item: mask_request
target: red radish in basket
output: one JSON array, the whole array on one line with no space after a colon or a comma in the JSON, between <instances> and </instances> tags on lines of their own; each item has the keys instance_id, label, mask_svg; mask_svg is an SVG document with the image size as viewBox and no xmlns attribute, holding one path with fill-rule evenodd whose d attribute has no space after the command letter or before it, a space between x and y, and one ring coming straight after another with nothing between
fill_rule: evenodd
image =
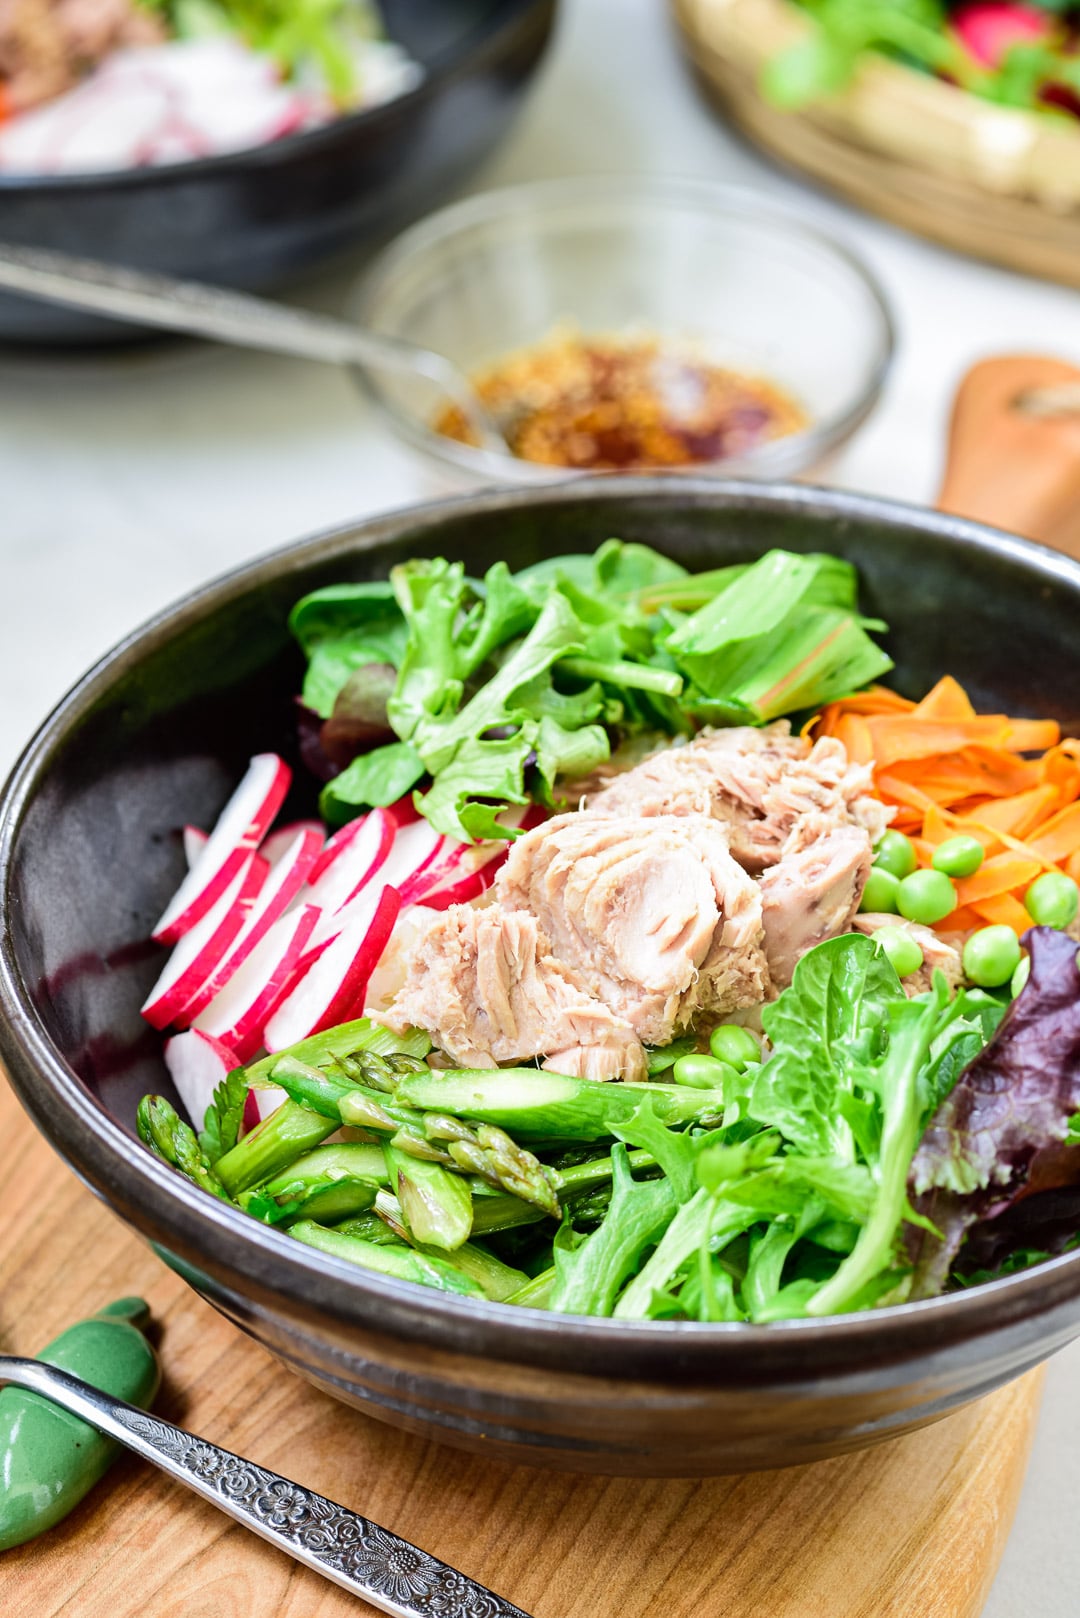
<instances>
[{"instance_id":1,"label":"red radish in basket","mask_svg":"<svg viewBox=\"0 0 1080 1618\"><path fill-rule=\"evenodd\" d=\"M188 1027L241 966L278 918L283 915L302 888L321 847L321 831L308 825L292 834L287 848L274 865L267 867L268 873L257 895L247 909L240 928L230 946L173 1019L179 1027Z\"/></svg>"},{"instance_id":2,"label":"red radish in basket","mask_svg":"<svg viewBox=\"0 0 1080 1618\"><path fill-rule=\"evenodd\" d=\"M194 868L189 871L152 933L160 943L173 943L196 925L212 908L258 846L280 808L290 785L291 773L284 761L275 754L262 754L252 758L248 770L222 812Z\"/></svg>"},{"instance_id":3,"label":"red radish in basket","mask_svg":"<svg viewBox=\"0 0 1080 1618\"><path fill-rule=\"evenodd\" d=\"M1008 0L973 0L968 4L962 5L952 15L952 26L968 52L981 65L991 69L999 68L1012 47L1037 44L1049 35L1055 22L1047 12Z\"/></svg>"},{"instance_id":4,"label":"red radish in basket","mask_svg":"<svg viewBox=\"0 0 1080 1618\"><path fill-rule=\"evenodd\" d=\"M309 937L318 919L315 907L304 907L285 914L277 921L240 967L196 1020L195 1029L220 1037L235 1052L239 1062L248 1062L262 1046L264 1024L287 993L298 973Z\"/></svg>"},{"instance_id":5,"label":"red radish in basket","mask_svg":"<svg viewBox=\"0 0 1080 1618\"><path fill-rule=\"evenodd\" d=\"M175 1020L222 962L244 925L251 907L267 877L268 867L260 857L249 852L217 900L193 927L186 932L172 952L142 1008L142 1015L154 1026L162 1030Z\"/></svg>"},{"instance_id":6,"label":"red radish in basket","mask_svg":"<svg viewBox=\"0 0 1080 1618\"><path fill-rule=\"evenodd\" d=\"M396 889L372 884L349 908L342 931L321 952L266 1023L263 1040L268 1051L280 1050L362 1012L367 984L386 947L401 908L401 899Z\"/></svg>"}]
</instances>

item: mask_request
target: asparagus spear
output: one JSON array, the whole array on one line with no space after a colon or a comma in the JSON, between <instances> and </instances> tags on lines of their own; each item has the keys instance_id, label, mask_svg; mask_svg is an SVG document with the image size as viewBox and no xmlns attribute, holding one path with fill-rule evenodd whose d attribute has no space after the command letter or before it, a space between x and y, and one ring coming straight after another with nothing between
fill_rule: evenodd
<instances>
[{"instance_id":1,"label":"asparagus spear","mask_svg":"<svg viewBox=\"0 0 1080 1618\"><path fill-rule=\"evenodd\" d=\"M370 1211L348 1220L337 1227L339 1233L379 1245L408 1245L404 1237L396 1234L376 1211ZM390 1193L379 1193L377 1197Z\"/></svg>"},{"instance_id":2,"label":"asparagus spear","mask_svg":"<svg viewBox=\"0 0 1080 1618\"><path fill-rule=\"evenodd\" d=\"M395 1233L426 1256L440 1259L456 1268L479 1284L490 1299L502 1301L528 1281L526 1274L506 1264L479 1244L466 1241L450 1254L417 1241L415 1233L408 1230L401 1205L391 1192L378 1193L376 1218L385 1222L384 1229ZM353 1234L351 1224L346 1231Z\"/></svg>"},{"instance_id":3,"label":"asparagus spear","mask_svg":"<svg viewBox=\"0 0 1080 1618\"><path fill-rule=\"evenodd\" d=\"M384 1148L386 1167L391 1185L395 1189L408 1229L418 1245L435 1248L448 1253L459 1249L471 1233L473 1221L472 1198L468 1185L461 1177L436 1163L409 1156L388 1142Z\"/></svg>"},{"instance_id":4,"label":"asparagus spear","mask_svg":"<svg viewBox=\"0 0 1080 1618\"><path fill-rule=\"evenodd\" d=\"M426 1114L401 1103L400 1084L395 1096L349 1083L311 1067L292 1056L282 1057L271 1071L272 1082L283 1087L294 1100L337 1122L392 1136L393 1148L402 1154L466 1174L478 1174L490 1184L503 1188L558 1218L562 1212L548 1172L534 1155L516 1144L502 1130L483 1123L475 1124L444 1114ZM423 1074L416 1073L401 1081L402 1085L414 1078L422 1082Z\"/></svg>"},{"instance_id":5,"label":"asparagus spear","mask_svg":"<svg viewBox=\"0 0 1080 1618\"><path fill-rule=\"evenodd\" d=\"M372 1207L376 1198L377 1188L373 1181L339 1177L298 1186L293 1194L286 1192L271 1197L264 1187L241 1193L237 1200L245 1211L267 1223L287 1226L299 1219L310 1219L320 1223L335 1224L347 1217L361 1214Z\"/></svg>"},{"instance_id":6,"label":"asparagus spear","mask_svg":"<svg viewBox=\"0 0 1080 1618\"><path fill-rule=\"evenodd\" d=\"M152 1151L202 1189L221 1200L230 1201L227 1190L200 1148L194 1131L179 1116L171 1105L161 1096L147 1095L139 1103L136 1119L139 1136Z\"/></svg>"},{"instance_id":7,"label":"asparagus spear","mask_svg":"<svg viewBox=\"0 0 1080 1618\"><path fill-rule=\"evenodd\" d=\"M411 1281L443 1291L482 1299L485 1295L480 1285L443 1259L423 1254L411 1248L378 1244L323 1227L311 1221L300 1221L290 1229L294 1237L326 1254L399 1279Z\"/></svg>"},{"instance_id":8,"label":"asparagus spear","mask_svg":"<svg viewBox=\"0 0 1080 1618\"><path fill-rule=\"evenodd\" d=\"M339 1126L340 1120L328 1118L290 1099L282 1105L220 1158L215 1166L216 1172L227 1192L233 1196L281 1173L305 1152L318 1145Z\"/></svg>"},{"instance_id":9,"label":"asparagus spear","mask_svg":"<svg viewBox=\"0 0 1080 1618\"><path fill-rule=\"evenodd\" d=\"M273 1053L248 1067L246 1071L249 1083L258 1085L260 1081L267 1081L276 1065L287 1055L313 1067L333 1069L336 1064L360 1052L389 1056L401 1054L419 1059L424 1057L431 1048L430 1038L422 1030L413 1030L403 1036L396 1035L369 1018L362 1018L324 1031L296 1044L283 1053Z\"/></svg>"},{"instance_id":10,"label":"asparagus spear","mask_svg":"<svg viewBox=\"0 0 1080 1618\"><path fill-rule=\"evenodd\" d=\"M574 1078L534 1069L518 1068L497 1070L462 1070L444 1075L431 1071L406 1075L396 1087L397 1104L495 1125L525 1139L592 1141L613 1133L613 1125L628 1123L646 1095L651 1097L655 1117L667 1125L723 1115L723 1092L698 1090L678 1085L611 1083Z\"/></svg>"},{"instance_id":11,"label":"asparagus spear","mask_svg":"<svg viewBox=\"0 0 1080 1618\"><path fill-rule=\"evenodd\" d=\"M529 1282L525 1273L504 1263L481 1246L472 1242L466 1242L445 1260L481 1287L486 1297L494 1301L505 1301ZM420 1251L429 1257L439 1256L431 1248L421 1247Z\"/></svg>"},{"instance_id":12,"label":"asparagus spear","mask_svg":"<svg viewBox=\"0 0 1080 1618\"><path fill-rule=\"evenodd\" d=\"M556 1269L550 1268L531 1280L502 1301L526 1307L546 1309L550 1307L550 1300L556 1281Z\"/></svg>"},{"instance_id":13,"label":"asparagus spear","mask_svg":"<svg viewBox=\"0 0 1080 1618\"><path fill-rule=\"evenodd\" d=\"M338 1142L316 1148L300 1157L286 1170L262 1187L271 1196L296 1194L299 1188L310 1188L329 1180L344 1179L369 1181L375 1184L387 1184L387 1172L382 1147L349 1142Z\"/></svg>"}]
</instances>

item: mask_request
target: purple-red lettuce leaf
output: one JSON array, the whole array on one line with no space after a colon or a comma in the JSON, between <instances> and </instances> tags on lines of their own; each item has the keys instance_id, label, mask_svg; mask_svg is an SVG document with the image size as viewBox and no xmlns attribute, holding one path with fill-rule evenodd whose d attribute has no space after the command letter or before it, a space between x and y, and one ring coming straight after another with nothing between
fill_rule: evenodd
<instances>
[{"instance_id":1,"label":"purple-red lettuce leaf","mask_svg":"<svg viewBox=\"0 0 1080 1618\"><path fill-rule=\"evenodd\" d=\"M1071 1119L1080 1107L1080 969L1077 964L1077 942L1062 931L1040 927L1024 936L1031 958L1031 975L989 1044L969 1064L929 1122L912 1164L909 1186L915 1210L935 1227L937 1234L909 1227L909 1250L915 1264L914 1296L927 1296L939 1291L969 1229L1000 1217L1023 1198L1074 1183L1080 1178L1080 1152L1067 1147Z\"/></svg>"}]
</instances>

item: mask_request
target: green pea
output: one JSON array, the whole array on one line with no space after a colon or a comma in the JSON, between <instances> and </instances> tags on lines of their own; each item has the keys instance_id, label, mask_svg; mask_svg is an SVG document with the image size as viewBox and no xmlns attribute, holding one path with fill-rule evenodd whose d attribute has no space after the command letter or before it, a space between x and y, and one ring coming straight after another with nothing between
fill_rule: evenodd
<instances>
[{"instance_id":1,"label":"green pea","mask_svg":"<svg viewBox=\"0 0 1080 1618\"><path fill-rule=\"evenodd\" d=\"M880 927L873 935L874 945L883 951L893 965L898 977L905 978L917 972L924 964L923 952L916 939L900 925Z\"/></svg>"},{"instance_id":2,"label":"green pea","mask_svg":"<svg viewBox=\"0 0 1080 1618\"><path fill-rule=\"evenodd\" d=\"M746 1028L736 1024L725 1024L714 1029L710 1036L710 1051L715 1059L743 1072L748 1066L762 1062L762 1054L759 1042Z\"/></svg>"},{"instance_id":3,"label":"green pea","mask_svg":"<svg viewBox=\"0 0 1080 1618\"><path fill-rule=\"evenodd\" d=\"M37 1395L7 1386L0 1393L0 1552L43 1533L68 1515L106 1471L119 1449L116 1442ZM41 1351L39 1358L129 1402L148 1408L159 1386L160 1374L155 1352L139 1328L149 1317L148 1307L141 1299L124 1298L66 1330Z\"/></svg>"},{"instance_id":4,"label":"green pea","mask_svg":"<svg viewBox=\"0 0 1080 1618\"><path fill-rule=\"evenodd\" d=\"M1062 872L1046 872L1032 883L1025 896L1025 906L1035 924L1064 930L1074 921L1080 908L1080 888L1074 880Z\"/></svg>"},{"instance_id":5,"label":"green pea","mask_svg":"<svg viewBox=\"0 0 1080 1618\"><path fill-rule=\"evenodd\" d=\"M1014 931L1006 925L992 925L974 932L965 943L962 959L965 974L970 981L982 988L997 988L1009 982L1021 962L1021 951L1019 941Z\"/></svg>"},{"instance_id":6,"label":"green pea","mask_svg":"<svg viewBox=\"0 0 1080 1618\"><path fill-rule=\"evenodd\" d=\"M897 898L897 907L901 915L911 921L929 926L941 921L955 909L957 901L956 891L951 881L944 873L929 868L911 873L900 882Z\"/></svg>"},{"instance_id":7,"label":"green pea","mask_svg":"<svg viewBox=\"0 0 1080 1618\"><path fill-rule=\"evenodd\" d=\"M874 866L891 874L900 879L905 878L916 869L918 861L914 847L910 839L900 832L886 831L874 851L873 862Z\"/></svg>"},{"instance_id":8,"label":"green pea","mask_svg":"<svg viewBox=\"0 0 1080 1618\"><path fill-rule=\"evenodd\" d=\"M899 879L889 871L873 868L870 873L864 888L859 908L861 912L878 913L897 913L897 900L900 884Z\"/></svg>"},{"instance_id":9,"label":"green pea","mask_svg":"<svg viewBox=\"0 0 1080 1618\"><path fill-rule=\"evenodd\" d=\"M944 841L935 849L932 859L932 868L950 877L961 878L971 876L982 866L985 856L984 847L975 837L958 835Z\"/></svg>"},{"instance_id":10,"label":"green pea","mask_svg":"<svg viewBox=\"0 0 1080 1618\"><path fill-rule=\"evenodd\" d=\"M677 1084L700 1089L721 1089L726 1081L737 1081L739 1076L735 1068L728 1063L704 1054L691 1053L678 1059L672 1067L672 1076Z\"/></svg>"},{"instance_id":11,"label":"green pea","mask_svg":"<svg viewBox=\"0 0 1080 1618\"><path fill-rule=\"evenodd\" d=\"M1010 991L1012 998L1016 998L1026 985L1030 976L1031 965L1030 956L1024 955L1021 959L1012 976L1010 984Z\"/></svg>"}]
</instances>

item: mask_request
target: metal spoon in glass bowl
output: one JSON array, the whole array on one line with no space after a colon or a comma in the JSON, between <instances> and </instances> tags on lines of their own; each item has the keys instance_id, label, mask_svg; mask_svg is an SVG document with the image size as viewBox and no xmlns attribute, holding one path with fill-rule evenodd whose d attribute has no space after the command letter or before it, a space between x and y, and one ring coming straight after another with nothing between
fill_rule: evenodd
<instances>
[{"instance_id":1,"label":"metal spoon in glass bowl","mask_svg":"<svg viewBox=\"0 0 1080 1618\"><path fill-rule=\"evenodd\" d=\"M230 344L332 363L421 376L436 385L461 411L482 449L504 458L512 453L502 432L486 410L465 374L446 356L396 337L382 336L337 319L226 289L38 248L0 243L0 289L41 298L112 318Z\"/></svg>"},{"instance_id":2,"label":"metal spoon in glass bowl","mask_svg":"<svg viewBox=\"0 0 1080 1618\"><path fill-rule=\"evenodd\" d=\"M530 1618L527 1613L407 1541L326 1498L189 1433L58 1368L36 1359L0 1355L0 1382L40 1395L132 1450L289 1555L393 1618Z\"/></svg>"}]
</instances>

